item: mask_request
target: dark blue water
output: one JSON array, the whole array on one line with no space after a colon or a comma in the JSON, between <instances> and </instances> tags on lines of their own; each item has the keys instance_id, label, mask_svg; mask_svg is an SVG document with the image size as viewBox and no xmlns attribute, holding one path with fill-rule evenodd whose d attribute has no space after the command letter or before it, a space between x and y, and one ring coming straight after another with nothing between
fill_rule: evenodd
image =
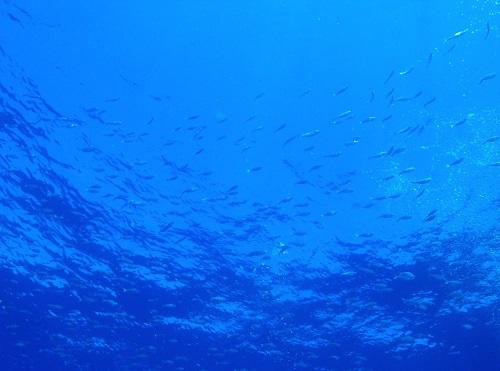
<instances>
[{"instance_id":1,"label":"dark blue water","mask_svg":"<svg viewBox=\"0 0 500 371\"><path fill-rule=\"evenodd\" d=\"M500 75L500 5L494 1L305 1L201 2L179 1L50 1L2 0L0 14L0 370L500 370Z\"/></svg>"}]
</instances>

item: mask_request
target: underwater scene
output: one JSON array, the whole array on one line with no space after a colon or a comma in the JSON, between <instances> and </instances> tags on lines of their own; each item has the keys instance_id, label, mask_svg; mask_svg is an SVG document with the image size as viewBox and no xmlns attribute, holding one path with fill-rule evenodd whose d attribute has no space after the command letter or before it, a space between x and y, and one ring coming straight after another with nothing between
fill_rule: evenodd
<instances>
[{"instance_id":1,"label":"underwater scene","mask_svg":"<svg viewBox=\"0 0 500 371\"><path fill-rule=\"evenodd\" d=\"M496 0L320 0L190 1L84 0L0 0L0 370L341 370L500 370L500 75L500 2Z\"/></svg>"}]
</instances>

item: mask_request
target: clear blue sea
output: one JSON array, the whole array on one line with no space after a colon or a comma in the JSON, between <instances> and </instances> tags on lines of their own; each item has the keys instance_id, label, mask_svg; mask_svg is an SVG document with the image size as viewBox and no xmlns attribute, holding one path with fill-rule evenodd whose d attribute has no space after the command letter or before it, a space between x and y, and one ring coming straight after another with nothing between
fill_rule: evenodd
<instances>
[{"instance_id":1,"label":"clear blue sea","mask_svg":"<svg viewBox=\"0 0 500 371\"><path fill-rule=\"evenodd\" d=\"M495 0L316 0L235 1L127 0L0 0L0 370L198 370L481 371L500 370L500 76L500 3Z\"/></svg>"}]
</instances>

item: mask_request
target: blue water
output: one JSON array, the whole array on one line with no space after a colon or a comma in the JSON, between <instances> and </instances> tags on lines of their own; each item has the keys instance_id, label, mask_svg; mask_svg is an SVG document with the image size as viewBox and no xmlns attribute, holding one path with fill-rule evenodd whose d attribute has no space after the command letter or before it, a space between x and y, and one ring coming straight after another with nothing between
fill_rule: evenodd
<instances>
[{"instance_id":1,"label":"blue water","mask_svg":"<svg viewBox=\"0 0 500 371\"><path fill-rule=\"evenodd\" d=\"M0 370L500 370L500 75L500 4L494 0L266 1L63 1L1 0L0 15Z\"/></svg>"}]
</instances>

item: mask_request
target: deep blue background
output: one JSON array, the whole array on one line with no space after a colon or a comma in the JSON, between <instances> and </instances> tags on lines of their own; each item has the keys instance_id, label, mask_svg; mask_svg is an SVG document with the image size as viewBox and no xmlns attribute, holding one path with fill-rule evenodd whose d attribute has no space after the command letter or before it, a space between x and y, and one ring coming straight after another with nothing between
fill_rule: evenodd
<instances>
[{"instance_id":1,"label":"deep blue background","mask_svg":"<svg viewBox=\"0 0 500 371\"><path fill-rule=\"evenodd\" d=\"M245 3L222 1L26 1L2 0L0 12L0 370L76 370L500 370L500 213L500 79L497 75L500 57L500 6L493 1L256 1Z\"/></svg>"}]
</instances>

